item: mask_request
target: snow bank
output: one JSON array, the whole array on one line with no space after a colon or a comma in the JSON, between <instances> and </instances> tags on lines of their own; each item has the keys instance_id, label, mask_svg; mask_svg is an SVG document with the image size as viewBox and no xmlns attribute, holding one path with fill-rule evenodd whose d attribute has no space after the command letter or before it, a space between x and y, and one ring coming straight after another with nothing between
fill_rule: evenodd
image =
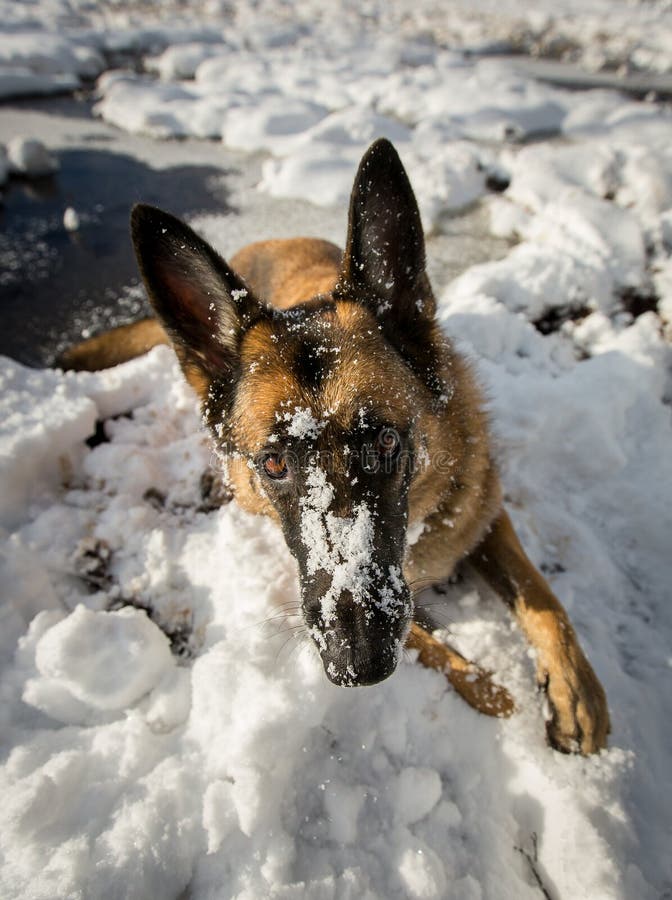
<instances>
[{"instance_id":1,"label":"snow bank","mask_svg":"<svg viewBox=\"0 0 672 900\"><path fill-rule=\"evenodd\" d=\"M106 77L99 83L98 115L124 129L157 137L220 137L227 146L249 152L266 151L273 155L264 165L259 189L277 197L299 197L324 206L346 202L361 148L382 134L394 141L419 173L415 187L426 223L431 227L443 212L461 208L483 195L491 154L474 144L474 140L503 141L560 128L571 97L513 74L511 69L488 60L468 63L448 51L432 55L432 66L407 63L400 74L392 63L399 53L390 55L390 46L362 42L343 49L346 59L327 57L316 59L308 46L275 49L267 58L228 48L218 58L212 45L204 45L205 61L195 68L193 81L156 82L142 76Z\"/></svg>"},{"instance_id":2,"label":"snow bank","mask_svg":"<svg viewBox=\"0 0 672 900\"><path fill-rule=\"evenodd\" d=\"M578 189L602 197L614 172L629 170L639 189L619 197L623 205L642 206L645 197L658 190L655 180L661 146L646 154L640 128L646 115L661 116L659 107L642 108L607 90L575 94L536 82L504 60L465 58L451 50L425 44L422 55L405 52L409 37L372 35L365 28L354 38L336 34L330 54L315 52L316 34L306 34L297 25L292 49L281 42L258 53L247 49L250 39L226 47L211 43L182 45L147 64L161 73L161 82L140 74L100 79L97 114L120 128L161 138L188 136L220 138L232 149L272 154L263 164L259 189L275 197L301 198L320 205L336 205L347 201L353 170L364 146L382 134L393 140L416 173L414 184L426 227L438 226L442 216L467 205L487 193L489 172L513 170L512 198L524 204L527 192L540 190L548 196L561 183L560 208L548 210L553 222L566 219L565 231L573 233L571 190ZM594 130L600 113L605 115L601 130L606 137L595 160L568 147L566 154L555 155L552 164L533 145L517 157L505 146L549 133L578 134L587 122ZM591 222L593 252L602 252L604 216L596 207ZM616 134L624 145L613 147Z\"/></svg>"},{"instance_id":3,"label":"snow bank","mask_svg":"<svg viewBox=\"0 0 672 900\"><path fill-rule=\"evenodd\" d=\"M92 432L96 415L96 406L88 397L82 396L72 382L65 381L54 373L29 370L7 360L0 376L3 400L3 416L0 425L0 470L3 483L0 504L0 523L5 526L12 524L25 513L26 503L45 485L66 479L75 466L75 457L81 454L82 441Z\"/></svg>"},{"instance_id":4,"label":"snow bank","mask_svg":"<svg viewBox=\"0 0 672 900\"><path fill-rule=\"evenodd\" d=\"M104 73L98 83L97 114L118 127L157 138L193 137L221 139L229 148L272 155L264 164L259 189L275 197L301 198L320 205L338 205L348 198L352 169L364 144L383 134L402 146L417 172L416 189L427 228L435 227L443 216L484 196L492 154L484 147L578 127L583 101L577 96L537 82L497 57L466 57L454 48L532 50L536 55L587 60L593 67L627 65L672 69L672 48L664 39L664 24L672 15L659 4L654 12L642 4L622 10L603 0L572 6L572 16L556 18L554 6L522 13L517 5L505 4L494 18L487 3L453 4L449 24L428 1L385 4L378 0L368 7L306 3L290 19L271 2L256 3L253 15L243 2L191 4L189 17L177 6L167 8L160 23L152 6L121 6L109 0L96 8L52 0L40 0L40 18L6 9L10 29L0 36L0 94L51 91L75 86L102 73L115 59L131 56L142 63L142 72ZM612 98L602 101L610 113L619 105L618 94L595 92ZM203 24L197 25L192 17L199 12Z\"/></svg>"}]
</instances>

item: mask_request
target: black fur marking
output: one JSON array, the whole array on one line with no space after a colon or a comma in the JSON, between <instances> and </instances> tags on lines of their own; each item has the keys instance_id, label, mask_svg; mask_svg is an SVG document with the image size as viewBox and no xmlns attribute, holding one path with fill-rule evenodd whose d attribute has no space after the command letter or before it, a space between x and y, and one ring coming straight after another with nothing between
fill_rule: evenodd
<instances>
[{"instance_id":1,"label":"black fur marking","mask_svg":"<svg viewBox=\"0 0 672 900\"><path fill-rule=\"evenodd\" d=\"M296 348L292 365L293 371L298 381L304 386L313 390L319 388L325 374L325 362L328 368L328 361L324 359L323 352L311 341L301 341Z\"/></svg>"}]
</instances>

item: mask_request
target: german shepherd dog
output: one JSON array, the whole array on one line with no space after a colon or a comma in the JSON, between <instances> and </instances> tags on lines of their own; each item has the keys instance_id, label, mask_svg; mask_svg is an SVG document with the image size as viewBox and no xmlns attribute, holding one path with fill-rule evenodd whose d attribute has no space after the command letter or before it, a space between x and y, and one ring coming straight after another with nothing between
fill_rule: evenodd
<instances>
[{"instance_id":1,"label":"german shepherd dog","mask_svg":"<svg viewBox=\"0 0 672 900\"><path fill-rule=\"evenodd\" d=\"M510 607L536 653L538 683L547 694L551 712L546 731L554 749L592 754L605 746L610 726L605 694L581 648L563 607L524 553L504 507L482 397L469 366L441 332L435 318L435 299L426 273L424 237L418 207L406 173L394 147L384 138L373 143L361 161L351 196L345 253L327 241L306 238L262 241L243 248L228 264L202 239L174 216L143 204L132 211L132 237L143 280L158 318L119 328L71 348L61 361L66 368L98 369L124 361L162 343L172 344L185 376L200 398L204 419L218 448L227 455L230 484L241 507L276 519L299 566L303 618L319 652L327 677L337 685L371 685L392 675L405 642L419 651L422 663L470 671L469 664L412 621L414 612L410 587L445 582L459 562L466 559ZM466 697L482 710L506 715L512 707L501 691L490 710L482 697Z\"/></svg>"}]
</instances>

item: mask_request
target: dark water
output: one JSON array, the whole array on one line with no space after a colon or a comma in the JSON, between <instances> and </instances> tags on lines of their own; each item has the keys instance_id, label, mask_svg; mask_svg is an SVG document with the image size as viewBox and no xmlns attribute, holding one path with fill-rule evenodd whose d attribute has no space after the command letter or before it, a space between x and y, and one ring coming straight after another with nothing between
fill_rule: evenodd
<instances>
[{"instance_id":1,"label":"dark water","mask_svg":"<svg viewBox=\"0 0 672 900\"><path fill-rule=\"evenodd\" d=\"M32 366L48 365L60 349L79 338L84 327L92 332L141 317L148 309L138 278L128 230L128 217L133 202L142 201L163 207L180 216L199 211L234 212L228 205L221 169L201 166L180 166L157 171L130 156L111 152L97 143L88 148L59 152L60 171L52 178L30 181L12 180L4 187L4 204L0 205L0 352ZM63 226L63 213L68 206L74 207L81 219L80 229L70 234Z\"/></svg>"}]
</instances>

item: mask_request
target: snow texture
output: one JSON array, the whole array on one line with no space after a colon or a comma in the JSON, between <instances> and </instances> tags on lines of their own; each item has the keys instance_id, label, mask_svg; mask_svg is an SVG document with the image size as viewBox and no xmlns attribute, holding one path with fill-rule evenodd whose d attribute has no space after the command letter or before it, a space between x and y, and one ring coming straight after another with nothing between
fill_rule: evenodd
<instances>
[{"instance_id":1,"label":"snow texture","mask_svg":"<svg viewBox=\"0 0 672 900\"><path fill-rule=\"evenodd\" d=\"M524 13L518 4L456 3L454 13L430 2L312 4L195 3L185 7L42 0L32 4L0 3L0 93L15 95L82 84L132 54L147 71L108 71L98 80L98 114L121 128L157 137L214 137L245 154L259 151L257 210L286 210L275 197L327 204L323 214L301 207L331 237L334 204L345 204L357 162L370 139L384 133L396 142L419 196L426 225L435 229L427 254L442 254L441 228L455 210L481 197L493 231L511 241L509 253L437 286L440 324L471 358L487 393L509 511L525 546L564 603L609 698L613 729L608 750L589 759L558 755L545 745L542 701L533 688L533 659L502 606L469 581L451 588L442 614L437 593L424 598L450 624L450 641L513 692L518 712L502 722L478 715L448 688L444 677L405 659L391 678L374 688L341 689L327 681L315 649L300 629L291 637L300 598L295 565L276 526L227 504L214 512L203 503L201 475L218 466L172 352L163 347L107 373L34 371L0 359L0 894L3 898L192 898L536 900L543 890L555 900L658 900L672 892L670 750L672 743L671 491L672 121L666 105L605 90L567 92L533 80L503 58L461 54L457 48L523 50L579 60L594 68L629 65L667 73L672 67L669 8L663 3L545 2ZM329 554L334 577L370 579L370 510L363 506L340 534L329 517L330 487L316 468L303 513L310 553ZM213 215L196 223L229 256L243 232L261 238L284 226L269 214L253 222ZM292 410L287 423L298 435L321 427L305 410ZM107 440L88 447L98 420ZM0 183L10 168L0 152ZM493 177L504 192L488 193Z\"/></svg>"}]
</instances>

